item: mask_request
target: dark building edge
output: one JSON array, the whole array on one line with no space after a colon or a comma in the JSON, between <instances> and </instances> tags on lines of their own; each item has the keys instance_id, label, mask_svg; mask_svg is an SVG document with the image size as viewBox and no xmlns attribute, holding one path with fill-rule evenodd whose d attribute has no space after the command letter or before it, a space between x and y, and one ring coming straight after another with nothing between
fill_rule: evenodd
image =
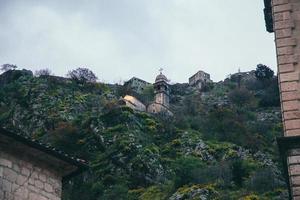
<instances>
[{"instance_id":1,"label":"dark building edge","mask_svg":"<svg viewBox=\"0 0 300 200\"><path fill-rule=\"evenodd\" d=\"M282 160L284 171L284 175L285 179L288 189L289 195L289 199L292 200L292 193L290 185L290 181L289 176L287 159L289 151L289 150L297 148L300 148L300 136L292 136L288 137L279 137L277 138L277 142L279 150L280 156Z\"/></svg>"},{"instance_id":2,"label":"dark building edge","mask_svg":"<svg viewBox=\"0 0 300 200\"><path fill-rule=\"evenodd\" d=\"M81 159L73 157L51 146L47 144L44 144L36 140L30 138L30 137L8 131L0 127L0 134L4 135L33 148L50 155L69 164L77 167L77 170L74 171L69 174L64 176L63 178L63 182L64 182L77 175L89 169L88 163L85 161Z\"/></svg>"},{"instance_id":3,"label":"dark building edge","mask_svg":"<svg viewBox=\"0 0 300 200\"><path fill-rule=\"evenodd\" d=\"M265 23L266 29L269 33L273 33L274 32L273 25L272 7L272 3L271 1L273 0L264 0L264 13Z\"/></svg>"}]
</instances>

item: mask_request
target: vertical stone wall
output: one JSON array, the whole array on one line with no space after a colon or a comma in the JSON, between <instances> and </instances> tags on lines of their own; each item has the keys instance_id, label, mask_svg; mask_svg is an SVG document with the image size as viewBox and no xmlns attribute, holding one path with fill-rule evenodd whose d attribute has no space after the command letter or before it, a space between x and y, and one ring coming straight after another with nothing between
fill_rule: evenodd
<instances>
[{"instance_id":1,"label":"vertical stone wall","mask_svg":"<svg viewBox=\"0 0 300 200\"><path fill-rule=\"evenodd\" d=\"M281 101L284 130L284 137L300 136L300 86L299 82L300 74L300 20L300 0L272 0L273 25L274 25L275 38L277 53L278 71L280 87ZM291 149L288 153L287 161L289 174L291 192L292 194L292 199L300 199L300 149Z\"/></svg>"},{"instance_id":2,"label":"vertical stone wall","mask_svg":"<svg viewBox=\"0 0 300 200\"><path fill-rule=\"evenodd\" d=\"M38 161L34 161L33 157L29 158L19 157L19 155L15 155L10 153L4 152L0 147L0 199L3 200L60 200L62 187L61 178L54 173L42 164L41 165Z\"/></svg>"}]
</instances>

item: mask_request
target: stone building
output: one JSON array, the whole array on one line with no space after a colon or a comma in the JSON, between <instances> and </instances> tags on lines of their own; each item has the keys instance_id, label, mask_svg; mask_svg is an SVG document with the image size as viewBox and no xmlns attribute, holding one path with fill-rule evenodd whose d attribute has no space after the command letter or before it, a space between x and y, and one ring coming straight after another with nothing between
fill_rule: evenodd
<instances>
[{"instance_id":1,"label":"stone building","mask_svg":"<svg viewBox=\"0 0 300 200\"><path fill-rule=\"evenodd\" d=\"M79 173L86 169L87 167L86 163L82 160L71 157L55 149L32 140L28 137L25 137L18 134L12 133L0 128L0 200L60 200L62 191L62 182Z\"/></svg>"},{"instance_id":2,"label":"stone building","mask_svg":"<svg viewBox=\"0 0 300 200\"><path fill-rule=\"evenodd\" d=\"M265 6L264 10L267 32L275 32L275 40L277 56L278 70L278 75L280 90L282 114L284 129L284 137L277 139L279 148L283 158L286 171L287 182L289 186L290 198L296 200L300 199L300 83L299 85L300 77L300 8L300 0L264 0Z\"/></svg>"},{"instance_id":3,"label":"stone building","mask_svg":"<svg viewBox=\"0 0 300 200\"><path fill-rule=\"evenodd\" d=\"M152 113L166 113L170 115L172 115L172 113L169 109L170 92L170 88L169 86L167 77L160 72L160 74L156 77L155 81L154 86L155 99L154 102L147 106L147 112Z\"/></svg>"},{"instance_id":4,"label":"stone building","mask_svg":"<svg viewBox=\"0 0 300 200\"><path fill-rule=\"evenodd\" d=\"M151 84L141 79L134 77L124 83L124 86L129 88L133 90L138 93L142 93L145 88L146 87L150 85L151 85Z\"/></svg>"},{"instance_id":5,"label":"stone building","mask_svg":"<svg viewBox=\"0 0 300 200\"><path fill-rule=\"evenodd\" d=\"M145 112L146 110L146 106L136 98L132 96L128 95L124 96L126 97L120 99L120 104L123 105L124 105L133 109L133 110L142 111L140 112Z\"/></svg>"},{"instance_id":6,"label":"stone building","mask_svg":"<svg viewBox=\"0 0 300 200\"><path fill-rule=\"evenodd\" d=\"M199 89L202 89L205 84L207 83L211 83L213 81L210 78L210 74L209 74L205 72L200 70L201 71L199 71L195 74L189 78L189 85L195 87Z\"/></svg>"}]
</instances>

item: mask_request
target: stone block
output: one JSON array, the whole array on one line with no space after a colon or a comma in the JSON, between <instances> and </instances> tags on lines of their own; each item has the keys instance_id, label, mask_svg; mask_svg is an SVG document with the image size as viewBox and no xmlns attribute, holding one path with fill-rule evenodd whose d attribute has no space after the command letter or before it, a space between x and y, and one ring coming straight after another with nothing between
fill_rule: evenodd
<instances>
[{"instance_id":1,"label":"stone block","mask_svg":"<svg viewBox=\"0 0 300 200\"><path fill-rule=\"evenodd\" d=\"M300 176L292 176L291 178L291 182L292 186L300 186ZM299 194L300 196L300 190L299 193L297 191L297 196Z\"/></svg>"},{"instance_id":2,"label":"stone block","mask_svg":"<svg viewBox=\"0 0 300 200\"><path fill-rule=\"evenodd\" d=\"M283 12L274 14L274 21L276 22L280 21L291 20L291 12L287 11L285 12Z\"/></svg>"},{"instance_id":3,"label":"stone block","mask_svg":"<svg viewBox=\"0 0 300 200\"><path fill-rule=\"evenodd\" d=\"M0 177L3 177L3 167L0 166Z\"/></svg>"},{"instance_id":4,"label":"stone block","mask_svg":"<svg viewBox=\"0 0 300 200\"><path fill-rule=\"evenodd\" d=\"M293 195L294 196L300 196L300 187L293 187L292 191ZM295 199L296 198L294 198L294 199Z\"/></svg>"},{"instance_id":5,"label":"stone block","mask_svg":"<svg viewBox=\"0 0 300 200\"><path fill-rule=\"evenodd\" d=\"M283 112L285 113L283 115L285 120L296 119L300 119L300 111L291 111L287 112Z\"/></svg>"},{"instance_id":6,"label":"stone block","mask_svg":"<svg viewBox=\"0 0 300 200\"><path fill-rule=\"evenodd\" d=\"M4 168L3 173L3 177L7 180L8 180L13 183L16 181L18 174L13 170L8 168Z\"/></svg>"},{"instance_id":7,"label":"stone block","mask_svg":"<svg viewBox=\"0 0 300 200\"><path fill-rule=\"evenodd\" d=\"M35 186L38 188L43 189L44 187L44 183L39 180L35 180Z\"/></svg>"},{"instance_id":8,"label":"stone block","mask_svg":"<svg viewBox=\"0 0 300 200\"><path fill-rule=\"evenodd\" d=\"M28 167L23 167L21 170L21 174L26 175L24 176L29 176L30 174L30 169L26 168Z\"/></svg>"},{"instance_id":9,"label":"stone block","mask_svg":"<svg viewBox=\"0 0 300 200\"><path fill-rule=\"evenodd\" d=\"M286 130L285 132L285 136L300 136L300 129L295 129L291 130Z\"/></svg>"},{"instance_id":10,"label":"stone block","mask_svg":"<svg viewBox=\"0 0 300 200\"><path fill-rule=\"evenodd\" d=\"M299 108L299 102L298 100L294 100L292 101L288 101L282 102L283 112L291 111L296 110L300 109Z\"/></svg>"},{"instance_id":11,"label":"stone block","mask_svg":"<svg viewBox=\"0 0 300 200\"><path fill-rule=\"evenodd\" d=\"M279 55L278 58L278 64L293 64L298 62L297 56L291 55Z\"/></svg>"},{"instance_id":12,"label":"stone block","mask_svg":"<svg viewBox=\"0 0 300 200\"><path fill-rule=\"evenodd\" d=\"M277 38L276 40L276 44L277 48L287 46L296 46L297 43L295 39L291 38Z\"/></svg>"},{"instance_id":13,"label":"stone block","mask_svg":"<svg viewBox=\"0 0 300 200\"><path fill-rule=\"evenodd\" d=\"M12 168L12 162L9 160L2 158L0 158L0 166L9 167L7 168Z\"/></svg>"},{"instance_id":14,"label":"stone block","mask_svg":"<svg viewBox=\"0 0 300 200\"><path fill-rule=\"evenodd\" d=\"M16 183L19 185L24 185L27 181L28 183L28 177L21 175L20 174L17 178Z\"/></svg>"},{"instance_id":15,"label":"stone block","mask_svg":"<svg viewBox=\"0 0 300 200\"><path fill-rule=\"evenodd\" d=\"M298 82L296 81L292 82L283 82L282 81L281 86L280 89L281 87L281 92L296 91L297 91L298 87Z\"/></svg>"},{"instance_id":16,"label":"stone block","mask_svg":"<svg viewBox=\"0 0 300 200\"><path fill-rule=\"evenodd\" d=\"M41 191L41 190L33 185L29 185L28 188L31 192L38 193Z\"/></svg>"},{"instance_id":17,"label":"stone block","mask_svg":"<svg viewBox=\"0 0 300 200\"><path fill-rule=\"evenodd\" d=\"M39 174L39 178L42 182L46 182L46 175L41 173Z\"/></svg>"},{"instance_id":18,"label":"stone block","mask_svg":"<svg viewBox=\"0 0 300 200\"><path fill-rule=\"evenodd\" d=\"M45 183L45 191L49 192L50 193L54 192L53 186L47 183Z\"/></svg>"},{"instance_id":19,"label":"stone block","mask_svg":"<svg viewBox=\"0 0 300 200\"><path fill-rule=\"evenodd\" d=\"M285 126L286 130L300 129L300 119L296 119L294 120L286 120L285 122Z\"/></svg>"},{"instance_id":20,"label":"stone block","mask_svg":"<svg viewBox=\"0 0 300 200\"><path fill-rule=\"evenodd\" d=\"M13 164L13 170L19 173L20 172L20 168L18 164L14 163Z\"/></svg>"},{"instance_id":21,"label":"stone block","mask_svg":"<svg viewBox=\"0 0 300 200\"><path fill-rule=\"evenodd\" d=\"M291 176L296 176L300 175L300 165L289 165L289 172Z\"/></svg>"},{"instance_id":22,"label":"stone block","mask_svg":"<svg viewBox=\"0 0 300 200\"><path fill-rule=\"evenodd\" d=\"M294 54L294 48L291 46L287 46L285 47L277 48L277 55L290 55Z\"/></svg>"},{"instance_id":23,"label":"stone block","mask_svg":"<svg viewBox=\"0 0 300 200\"><path fill-rule=\"evenodd\" d=\"M279 65L279 73L291 72L295 70L294 64L282 64L284 65Z\"/></svg>"},{"instance_id":24,"label":"stone block","mask_svg":"<svg viewBox=\"0 0 300 200\"><path fill-rule=\"evenodd\" d=\"M3 186L2 187L3 191L10 192L12 191L12 183L9 181L4 179L3 182Z\"/></svg>"},{"instance_id":25,"label":"stone block","mask_svg":"<svg viewBox=\"0 0 300 200\"><path fill-rule=\"evenodd\" d=\"M280 4L285 4L289 3L289 0L273 0L272 3L273 6L282 5Z\"/></svg>"},{"instance_id":26,"label":"stone block","mask_svg":"<svg viewBox=\"0 0 300 200\"><path fill-rule=\"evenodd\" d=\"M280 82L296 81L298 81L300 77L299 73L297 72L289 72L291 73L286 73L280 74Z\"/></svg>"},{"instance_id":27,"label":"stone block","mask_svg":"<svg viewBox=\"0 0 300 200\"><path fill-rule=\"evenodd\" d=\"M292 32L291 28L288 28L284 29L276 30L276 38L279 39L284 38L288 38L292 36Z\"/></svg>"},{"instance_id":28,"label":"stone block","mask_svg":"<svg viewBox=\"0 0 300 200\"><path fill-rule=\"evenodd\" d=\"M295 196L294 195L293 200L300 200L300 196Z\"/></svg>"},{"instance_id":29,"label":"stone block","mask_svg":"<svg viewBox=\"0 0 300 200\"><path fill-rule=\"evenodd\" d=\"M299 164L299 168L300 166L300 155L296 156L289 156L288 159L289 164ZM300 181L300 177L298 177L299 179Z\"/></svg>"},{"instance_id":30,"label":"stone block","mask_svg":"<svg viewBox=\"0 0 300 200\"><path fill-rule=\"evenodd\" d=\"M284 101L299 100L300 98L300 94L297 90L297 92L292 91L294 92L283 92L281 93L282 99L280 100Z\"/></svg>"},{"instance_id":31,"label":"stone block","mask_svg":"<svg viewBox=\"0 0 300 200\"><path fill-rule=\"evenodd\" d=\"M292 5L290 4L283 4L281 5L275 5L273 8L273 12L276 13L287 11L292 11Z\"/></svg>"},{"instance_id":32,"label":"stone block","mask_svg":"<svg viewBox=\"0 0 300 200\"><path fill-rule=\"evenodd\" d=\"M284 20L282 21L278 21L274 23L274 26L276 31L282 29L290 28L294 28L295 26L294 22L290 20Z\"/></svg>"}]
</instances>

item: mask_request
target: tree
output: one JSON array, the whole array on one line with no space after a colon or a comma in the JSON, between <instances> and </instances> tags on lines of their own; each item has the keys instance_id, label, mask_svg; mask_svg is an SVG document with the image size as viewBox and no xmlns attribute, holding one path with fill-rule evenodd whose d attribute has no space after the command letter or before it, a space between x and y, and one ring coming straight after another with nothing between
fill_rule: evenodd
<instances>
[{"instance_id":1,"label":"tree","mask_svg":"<svg viewBox=\"0 0 300 200\"><path fill-rule=\"evenodd\" d=\"M46 69L37 70L35 73L36 76L48 76L52 75L52 73L50 69L46 68Z\"/></svg>"},{"instance_id":2,"label":"tree","mask_svg":"<svg viewBox=\"0 0 300 200\"><path fill-rule=\"evenodd\" d=\"M69 77L76 82L79 83L83 84L87 82L96 82L97 78L98 79L96 75L90 70L86 68L77 68L77 69L69 71L67 75Z\"/></svg>"},{"instance_id":3,"label":"tree","mask_svg":"<svg viewBox=\"0 0 300 200\"><path fill-rule=\"evenodd\" d=\"M253 94L245 88L243 87L241 88L237 88L229 93L228 95L230 102L231 102L238 106L245 106L249 105L254 104L254 99L255 99Z\"/></svg>"},{"instance_id":4,"label":"tree","mask_svg":"<svg viewBox=\"0 0 300 200\"><path fill-rule=\"evenodd\" d=\"M18 67L16 65L8 64L5 64L1 65L1 66L0 70L5 72L8 71L16 69Z\"/></svg>"},{"instance_id":5,"label":"tree","mask_svg":"<svg viewBox=\"0 0 300 200\"><path fill-rule=\"evenodd\" d=\"M272 70L267 66L262 64L258 64L255 72L255 75L257 79L262 81L271 79L271 77L272 79L274 75L274 71Z\"/></svg>"}]
</instances>

